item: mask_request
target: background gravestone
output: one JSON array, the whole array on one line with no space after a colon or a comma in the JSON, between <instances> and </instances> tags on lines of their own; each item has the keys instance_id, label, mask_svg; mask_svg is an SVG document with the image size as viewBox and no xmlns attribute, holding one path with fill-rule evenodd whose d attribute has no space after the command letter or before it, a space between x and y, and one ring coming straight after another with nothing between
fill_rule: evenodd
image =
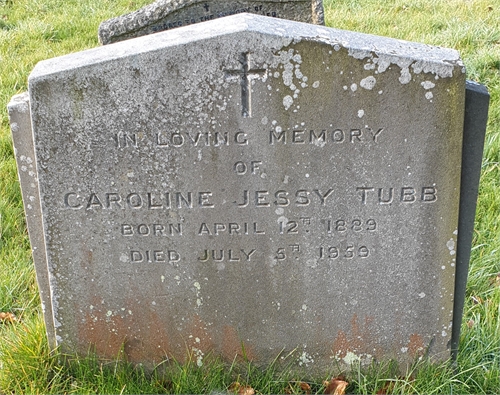
<instances>
[{"instance_id":1,"label":"background gravestone","mask_svg":"<svg viewBox=\"0 0 500 395\"><path fill-rule=\"evenodd\" d=\"M90 345L102 357L115 357L122 348L132 362L157 362L168 356L181 359L190 351L200 363L211 350L231 360L244 349L248 358L261 362L271 362L281 351L294 353L300 366L323 368L337 362L344 364L394 358L403 364L426 351L436 359L448 359L451 333L465 87L464 70L456 51L247 14L187 27L38 63L28 81L40 196L56 340L63 350L86 352Z\"/></svg>"},{"instance_id":2,"label":"background gravestone","mask_svg":"<svg viewBox=\"0 0 500 395\"><path fill-rule=\"evenodd\" d=\"M99 27L98 36L101 44L107 44L179 27L241 13L251 13L309 23L324 25L324 14L322 0L267 0L263 1L255 0L235 0L231 1L223 0L182 0L178 1L166 0L159 0L134 12L104 21Z\"/></svg>"}]
</instances>

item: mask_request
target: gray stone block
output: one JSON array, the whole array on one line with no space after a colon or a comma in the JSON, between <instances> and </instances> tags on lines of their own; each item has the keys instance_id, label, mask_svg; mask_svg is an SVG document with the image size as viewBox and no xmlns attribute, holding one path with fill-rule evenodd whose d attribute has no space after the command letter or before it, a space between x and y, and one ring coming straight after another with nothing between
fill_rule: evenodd
<instances>
[{"instance_id":1,"label":"gray stone block","mask_svg":"<svg viewBox=\"0 0 500 395\"><path fill-rule=\"evenodd\" d=\"M38 182L31 124L29 101L29 96L27 92L12 97L8 105L9 118L14 146L15 157L17 165L26 219L35 267L36 275L47 334L51 348L56 347L52 305L50 295L50 286L46 255L44 236L39 195Z\"/></svg>"},{"instance_id":2,"label":"gray stone block","mask_svg":"<svg viewBox=\"0 0 500 395\"><path fill-rule=\"evenodd\" d=\"M241 353L260 363L270 362L281 352L292 352L297 365L311 369L393 358L403 365L426 353L438 361L449 358L456 261L465 91L465 72L457 51L277 19L243 14L131 40L38 63L29 79L33 132L56 340L63 351L86 353L90 346L102 357L114 357L121 349L132 362L155 363L166 357L181 360L189 353L201 364L205 355L212 351L230 360Z\"/></svg>"},{"instance_id":3,"label":"gray stone block","mask_svg":"<svg viewBox=\"0 0 500 395\"><path fill-rule=\"evenodd\" d=\"M268 0L264 1L252 0L237 0L233 1L219 0L159 0L134 12L104 21L99 27L98 32L99 42L104 45L132 38L215 19L230 15L242 13L251 13L309 23L324 25L323 0Z\"/></svg>"}]
</instances>

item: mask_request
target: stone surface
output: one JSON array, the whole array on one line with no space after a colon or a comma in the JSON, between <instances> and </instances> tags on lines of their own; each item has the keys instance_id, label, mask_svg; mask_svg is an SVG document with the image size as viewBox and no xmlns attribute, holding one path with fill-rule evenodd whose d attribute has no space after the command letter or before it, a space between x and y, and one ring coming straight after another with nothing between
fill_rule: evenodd
<instances>
[{"instance_id":1,"label":"stone surface","mask_svg":"<svg viewBox=\"0 0 500 395\"><path fill-rule=\"evenodd\" d=\"M50 294L49 272L48 272L39 194L33 138L31 132L31 123L29 101L29 96L26 92L13 97L8 105L9 118L14 146L15 156L21 188L26 219L35 267L36 275L48 339L51 347L56 347L55 332Z\"/></svg>"},{"instance_id":2,"label":"stone surface","mask_svg":"<svg viewBox=\"0 0 500 395\"><path fill-rule=\"evenodd\" d=\"M393 358L404 364L427 351L434 359L448 359L451 334L465 89L465 72L456 51L242 13L220 21L206 22L38 63L28 81L56 339L63 350L86 352L91 346L103 357L115 357L122 348L131 362L155 363L168 356L182 360L188 351L199 362L211 351L231 360L243 350L254 361L267 362L295 350L292 357L300 367L315 368Z\"/></svg>"},{"instance_id":3,"label":"stone surface","mask_svg":"<svg viewBox=\"0 0 500 395\"><path fill-rule=\"evenodd\" d=\"M465 114L463 140L460 202L459 231L457 243L457 268L456 272L452 340L452 358L456 359L458 351L466 288L473 233L477 199L478 194L484 144L488 114L490 96L485 86L467 80L466 89Z\"/></svg>"},{"instance_id":4,"label":"stone surface","mask_svg":"<svg viewBox=\"0 0 500 395\"><path fill-rule=\"evenodd\" d=\"M324 14L322 0L268 0L264 1L254 0L203 0L159 0L134 12L105 21L99 26L98 35L101 44L107 44L192 24L211 20L240 13L251 13L309 23L324 25Z\"/></svg>"}]
</instances>

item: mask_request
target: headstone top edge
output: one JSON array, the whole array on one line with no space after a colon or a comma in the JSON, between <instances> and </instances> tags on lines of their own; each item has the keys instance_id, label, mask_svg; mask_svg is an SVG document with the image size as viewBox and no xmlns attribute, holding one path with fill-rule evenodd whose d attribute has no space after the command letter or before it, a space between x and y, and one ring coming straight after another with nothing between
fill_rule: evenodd
<instances>
[{"instance_id":1,"label":"headstone top edge","mask_svg":"<svg viewBox=\"0 0 500 395\"><path fill-rule=\"evenodd\" d=\"M354 32L300 22L246 13L242 13L214 20L182 27L90 49L83 51L41 61L35 67L29 77L30 82L43 77L61 72L153 51L225 35L249 33L260 33L296 41L306 40L321 43L335 47L348 49L350 55L358 59L363 59L375 56L390 64L395 63L402 67L408 67L417 61L419 71L435 73L440 77L451 77L453 68L460 67L465 72L458 50L363 33Z\"/></svg>"},{"instance_id":2,"label":"headstone top edge","mask_svg":"<svg viewBox=\"0 0 500 395\"><path fill-rule=\"evenodd\" d=\"M172 8L178 9L199 3L203 3L203 0L179 0L175 1L169 0L158 0L153 3L147 5L139 9L126 14L114 17L111 18L102 22L101 26L111 25L116 21L124 18L131 19L138 16L144 15L145 18L153 17L158 20L166 16ZM307 0L287 0L287 2L296 3L307 2ZM266 0L266 2L273 3L282 3L282 0ZM138 28L146 24L141 24L141 21L138 21Z\"/></svg>"},{"instance_id":3,"label":"headstone top edge","mask_svg":"<svg viewBox=\"0 0 500 395\"><path fill-rule=\"evenodd\" d=\"M7 108L9 113L15 109L16 110L20 112L24 112L29 111L29 93L26 91L15 95L11 97L11 98L8 104L7 103Z\"/></svg>"},{"instance_id":4,"label":"headstone top edge","mask_svg":"<svg viewBox=\"0 0 500 395\"><path fill-rule=\"evenodd\" d=\"M482 84L475 81L469 80L467 80L466 83L467 89L481 94L490 96L488 89L485 85Z\"/></svg>"}]
</instances>

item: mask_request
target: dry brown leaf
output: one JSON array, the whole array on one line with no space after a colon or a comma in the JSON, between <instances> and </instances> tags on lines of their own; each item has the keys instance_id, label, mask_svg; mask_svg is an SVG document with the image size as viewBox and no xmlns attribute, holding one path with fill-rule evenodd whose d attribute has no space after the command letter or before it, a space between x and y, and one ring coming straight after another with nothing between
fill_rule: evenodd
<instances>
[{"instance_id":1,"label":"dry brown leaf","mask_svg":"<svg viewBox=\"0 0 500 395\"><path fill-rule=\"evenodd\" d=\"M10 313L0 312L0 322L5 323L12 323L17 320L14 314Z\"/></svg>"},{"instance_id":2,"label":"dry brown leaf","mask_svg":"<svg viewBox=\"0 0 500 395\"><path fill-rule=\"evenodd\" d=\"M238 395L253 395L255 394L255 390L250 386L245 385L241 385L239 382L234 382L229 386L228 391L234 393Z\"/></svg>"},{"instance_id":3,"label":"dry brown leaf","mask_svg":"<svg viewBox=\"0 0 500 395\"><path fill-rule=\"evenodd\" d=\"M299 385L301 390L305 392L306 395L309 395L311 392L311 388L309 384L305 382L300 382L300 384Z\"/></svg>"},{"instance_id":4,"label":"dry brown leaf","mask_svg":"<svg viewBox=\"0 0 500 395\"><path fill-rule=\"evenodd\" d=\"M228 387L228 391L233 393L237 393L239 390L241 386L239 382L234 382Z\"/></svg>"},{"instance_id":5,"label":"dry brown leaf","mask_svg":"<svg viewBox=\"0 0 500 395\"><path fill-rule=\"evenodd\" d=\"M306 395L310 395L311 393L311 388L309 384L305 382L299 381L293 381L288 383L288 386L284 389L285 394L292 394L303 393ZM300 393L299 391L300 388Z\"/></svg>"},{"instance_id":6,"label":"dry brown leaf","mask_svg":"<svg viewBox=\"0 0 500 395\"><path fill-rule=\"evenodd\" d=\"M381 395L392 394L394 389L394 382L387 382L381 389L376 392L377 395Z\"/></svg>"},{"instance_id":7,"label":"dry brown leaf","mask_svg":"<svg viewBox=\"0 0 500 395\"><path fill-rule=\"evenodd\" d=\"M322 383L325 387L324 394L329 395L344 395L346 389L348 385L348 382L344 380L344 377L338 377L333 379L329 381L331 382L326 381Z\"/></svg>"},{"instance_id":8,"label":"dry brown leaf","mask_svg":"<svg viewBox=\"0 0 500 395\"><path fill-rule=\"evenodd\" d=\"M238 392L238 395L253 395L255 394L255 390L250 386L242 386Z\"/></svg>"}]
</instances>

